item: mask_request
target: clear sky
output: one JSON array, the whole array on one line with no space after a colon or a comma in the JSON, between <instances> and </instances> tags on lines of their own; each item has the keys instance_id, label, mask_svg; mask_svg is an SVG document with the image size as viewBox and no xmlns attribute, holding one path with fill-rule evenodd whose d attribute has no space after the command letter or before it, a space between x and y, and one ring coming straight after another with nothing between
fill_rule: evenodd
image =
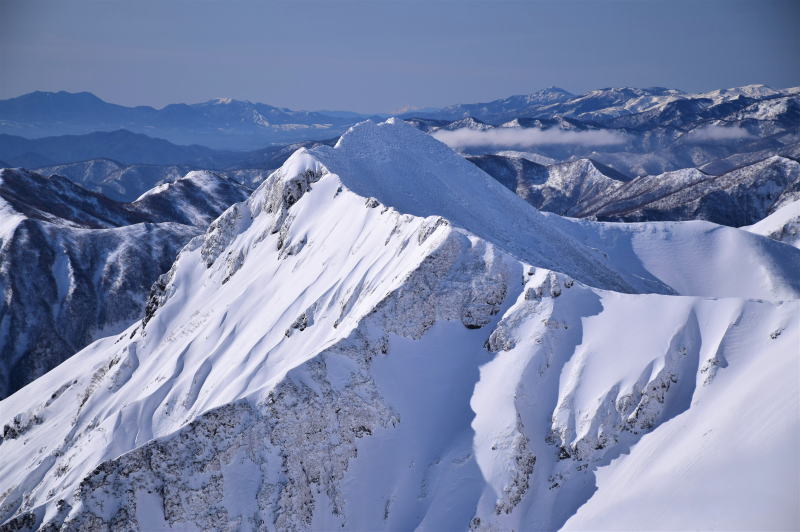
<instances>
[{"instance_id":1,"label":"clear sky","mask_svg":"<svg viewBox=\"0 0 800 532\"><path fill-rule=\"evenodd\" d=\"M224 96L301 109L344 109L365 112L390 112L406 106L422 107L489 100L553 85L575 92L610 86L667 86L693 91L755 83L781 87L800 85L800 0L626 0L494 1L446 0L408 1L126 0L0 0L0 99L36 90L90 91L107 100L127 105L161 105L177 102L196 102Z\"/></svg>"}]
</instances>

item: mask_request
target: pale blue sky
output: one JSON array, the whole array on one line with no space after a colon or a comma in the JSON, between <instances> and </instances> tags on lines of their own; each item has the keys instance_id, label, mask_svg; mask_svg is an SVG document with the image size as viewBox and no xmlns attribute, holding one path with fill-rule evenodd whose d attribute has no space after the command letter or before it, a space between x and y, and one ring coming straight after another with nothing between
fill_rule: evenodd
<instances>
[{"instance_id":1,"label":"pale blue sky","mask_svg":"<svg viewBox=\"0 0 800 532\"><path fill-rule=\"evenodd\" d=\"M576 92L608 86L668 86L692 91L762 82L775 87L800 85L800 0L661 0L461 1L439 0L397 2L385 0L360 1L170 0L0 0L0 99L35 90L91 91L106 100L127 105L193 102L224 96L302 109L345 109L366 112L389 112L406 105L431 106L487 100L554 85Z\"/></svg>"}]
</instances>

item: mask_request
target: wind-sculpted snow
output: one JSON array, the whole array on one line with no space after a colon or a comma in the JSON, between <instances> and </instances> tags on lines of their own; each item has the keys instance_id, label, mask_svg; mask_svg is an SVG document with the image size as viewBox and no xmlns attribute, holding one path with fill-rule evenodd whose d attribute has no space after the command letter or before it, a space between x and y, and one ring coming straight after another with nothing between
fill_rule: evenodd
<instances>
[{"instance_id":1,"label":"wind-sculpted snow","mask_svg":"<svg viewBox=\"0 0 800 532\"><path fill-rule=\"evenodd\" d=\"M97 338L124 329L141 315L149 288L158 277L169 268L181 247L231 204L247 197L247 190L210 173L192 173L172 184L164 186L132 204L119 203L87 190L60 176L46 177L22 170L2 170L0 188L2 231L0 254L0 281L4 296L0 311L0 397L4 397L46 372Z\"/></svg>"},{"instance_id":2,"label":"wind-sculpted snow","mask_svg":"<svg viewBox=\"0 0 800 532\"><path fill-rule=\"evenodd\" d=\"M721 466L751 471L756 460L783 465L794 457L735 452L741 427L753 427L748 448L788 449L796 443L797 415L771 416L776 396L791 406L796 387L749 397L748 408L728 413L704 405L738 398L738 385L756 367L767 383L796 361L798 250L743 231L704 223L600 224L540 214L461 157L412 127L392 121L357 125L336 146L298 151L246 201L232 206L182 250L172 268L154 285L144 319L120 334L101 339L2 402L0 422L8 426L0 446L0 521L6 529L206 529L211 530L558 529L597 499L611 505L594 483L622 474L641 475L645 486L672 481L653 472L681 466L710 506L725 509L701 521L690 512L675 512L672 528L728 528L769 513L778 526L791 527L800 520L788 498L764 498L746 476L726 479L739 498L715 496L713 471L683 455L673 464L649 454L640 466L639 447L693 415L693 426L713 424L731 448L719 456ZM773 482L796 494L790 465L774 469ZM630 518L640 528L655 528L643 512ZM646 490L636 495L652 505Z\"/></svg>"}]
</instances>

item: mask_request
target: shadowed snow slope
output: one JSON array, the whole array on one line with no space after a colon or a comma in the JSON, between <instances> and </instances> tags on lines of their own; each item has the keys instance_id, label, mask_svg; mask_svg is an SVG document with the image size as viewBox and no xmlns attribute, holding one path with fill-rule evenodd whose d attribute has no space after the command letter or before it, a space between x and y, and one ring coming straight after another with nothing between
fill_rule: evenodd
<instances>
[{"instance_id":1,"label":"shadowed snow slope","mask_svg":"<svg viewBox=\"0 0 800 532\"><path fill-rule=\"evenodd\" d=\"M468 162L422 132L392 120L355 126L335 146L298 151L247 200L230 208L182 250L172 268L154 286L142 321L118 336L102 339L0 403L4 433L0 448L0 522L12 530L59 524L80 529L126 528L279 529L557 529L564 525L589 526L601 515L604 527L679 528L797 527L796 454L780 452L798 446L797 384L786 382L798 357L798 250L746 232L707 223L597 224L541 214ZM657 512L607 515L622 484L641 486L629 498L641 508L656 508L676 492L693 494L692 505L708 504L708 512L671 507L670 521L659 521ZM781 496L760 496L759 466L766 467ZM688 452L708 441L717 452L698 461ZM718 471L745 471L728 477L720 490ZM711 440L698 427L713 427Z\"/></svg>"}]
</instances>

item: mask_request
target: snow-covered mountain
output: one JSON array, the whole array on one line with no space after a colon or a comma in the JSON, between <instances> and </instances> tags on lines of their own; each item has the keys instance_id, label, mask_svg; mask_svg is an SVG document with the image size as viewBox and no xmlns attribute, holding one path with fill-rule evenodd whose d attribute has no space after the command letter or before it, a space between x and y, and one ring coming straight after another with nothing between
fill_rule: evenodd
<instances>
[{"instance_id":1,"label":"snow-covered mountain","mask_svg":"<svg viewBox=\"0 0 800 532\"><path fill-rule=\"evenodd\" d=\"M600 219L633 221L656 220L681 220L700 219L737 227L755 223L771 214L781 207L800 198L800 162L778 156L774 156L757 163L739 168L718 176L703 175L700 171L691 169L654 176L645 176L630 182L611 193L609 198L597 202L587 213Z\"/></svg>"},{"instance_id":2,"label":"snow-covered mountain","mask_svg":"<svg viewBox=\"0 0 800 532\"><path fill-rule=\"evenodd\" d=\"M457 120L468 117L495 120L499 116L514 115L512 116L524 115L534 109L567 101L576 96L558 87L542 89L525 95L516 95L484 103L466 104L458 104L427 112L411 111L405 114L406 118L423 117L445 120Z\"/></svg>"},{"instance_id":3,"label":"snow-covered mountain","mask_svg":"<svg viewBox=\"0 0 800 532\"><path fill-rule=\"evenodd\" d=\"M563 215L580 217L585 216L591 205L625 185L629 178L595 161L588 159L542 165L528 159L522 154L489 154L465 157L538 209Z\"/></svg>"},{"instance_id":4,"label":"snow-covered mountain","mask_svg":"<svg viewBox=\"0 0 800 532\"><path fill-rule=\"evenodd\" d=\"M549 105L511 110L495 115L478 113L452 121L430 118L408 118L409 122L461 151L474 155L484 155L507 149L520 150L558 161L588 158L630 176L654 175L676 170L695 168L717 175L774 155L796 158L800 141L800 91L796 88L777 91L760 85L693 95L665 89L603 89Z\"/></svg>"},{"instance_id":5,"label":"snow-covered mountain","mask_svg":"<svg viewBox=\"0 0 800 532\"><path fill-rule=\"evenodd\" d=\"M109 159L92 159L69 163L41 167L34 169L38 173L47 175L58 174L69 178L83 187L118 201L130 202L155 186L174 181L194 169L202 168L211 169L220 174L247 187L255 188L273 170L279 167L298 147L313 147L321 142L303 142L280 146L274 146L248 152L242 152L235 155L227 153L220 156L194 160L188 159L188 164L128 164ZM108 153L107 148L99 148L99 152ZM168 160L173 155L167 154L162 160ZM321 143L333 144L333 140ZM148 156L154 156L152 152L148 152Z\"/></svg>"},{"instance_id":6,"label":"snow-covered mountain","mask_svg":"<svg viewBox=\"0 0 800 532\"><path fill-rule=\"evenodd\" d=\"M766 109L778 110L787 103L784 98L795 98L800 92L796 87L778 90L762 85L751 85L742 87L715 90L705 93L686 93L679 90L658 87L644 88L623 87L599 89L576 95L555 87L538 91L527 95L517 95L484 103L455 105L428 112L409 112L402 118L425 118L451 121L471 117L488 123L497 124L521 118L538 118L567 117L585 122L601 124L607 127L616 127L648 124L653 122L679 124L682 116L693 120L702 115L707 118L734 108L748 109L745 114L758 108L762 117Z\"/></svg>"},{"instance_id":7,"label":"snow-covered mountain","mask_svg":"<svg viewBox=\"0 0 800 532\"><path fill-rule=\"evenodd\" d=\"M78 529L392 529L467 530L589 528L667 529L796 528L800 431L797 381L800 250L749 232L704 222L607 224L540 213L480 169L429 136L400 121L356 125L335 145L298 150L244 202L232 206L186 247L152 290L143 320L121 333L101 339L0 403L4 433L0 448L0 522L10 529L62 526Z\"/></svg>"},{"instance_id":8,"label":"snow-covered mountain","mask_svg":"<svg viewBox=\"0 0 800 532\"><path fill-rule=\"evenodd\" d=\"M3 297L0 306L0 397L4 397L46 372L95 339L124 329L142 313L149 289L159 276L168 270L179 250L230 205L247 197L250 191L208 172L193 172L174 183L157 188L133 204L119 203L87 190L60 176L45 177L29 171L0 169L0 275Z\"/></svg>"},{"instance_id":9,"label":"snow-covered mountain","mask_svg":"<svg viewBox=\"0 0 800 532\"><path fill-rule=\"evenodd\" d=\"M252 190L217 173L206 171L192 171L176 181L161 184L144 193L131 204L137 211L148 214L153 220L164 221L171 221L204 228L212 222L231 205L244 200Z\"/></svg>"},{"instance_id":10,"label":"snow-covered mountain","mask_svg":"<svg viewBox=\"0 0 800 532\"><path fill-rule=\"evenodd\" d=\"M595 161L587 159L544 165L529 160L524 154L509 153L467 156L466 158L494 177L502 184L539 209L563 215L608 221L705 220L736 227L753 224L775 212L783 206L800 199L800 162L776 155L716 176L691 168L631 179Z\"/></svg>"},{"instance_id":11,"label":"snow-covered mountain","mask_svg":"<svg viewBox=\"0 0 800 532\"><path fill-rule=\"evenodd\" d=\"M85 188L104 195L109 198L118 201L132 201L148 190L158 185L178 179L193 169L192 165L159 165L125 164L109 159L89 159L91 160L35 168L34 171L43 175L60 175L66 177Z\"/></svg>"}]
</instances>

